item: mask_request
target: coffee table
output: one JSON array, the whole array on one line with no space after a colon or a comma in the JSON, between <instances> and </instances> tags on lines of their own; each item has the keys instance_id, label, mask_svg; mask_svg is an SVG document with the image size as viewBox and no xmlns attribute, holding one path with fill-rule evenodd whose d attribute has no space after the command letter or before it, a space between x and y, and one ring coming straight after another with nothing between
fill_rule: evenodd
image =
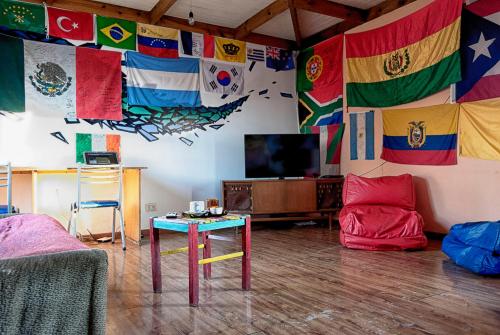
<instances>
[{"instance_id":1,"label":"coffee table","mask_svg":"<svg viewBox=\"0 0 500 335\"><path fill-rule=\"evenodd\" d=\"M211 279L211 263L224 260L238 257L242 257L242 290L250 290L251 252L251 218L247 215L230 215L232 214L216 218L192 219L193 218L170 219L163 217L154 217L150 218L150 232L151 260L153 289L155 293L162 292L162 278L160 257L187 251L188 255L189 289L189 304L192 306L197 306L199 302L199 281L198 266L203 265L204 280ZM211 252L211 242L210 233L216 230L233 227L242 227L241 233L242 241L242 251L232 253L218 256L212 257ZM188 246L171 250L160 251L159 230L166 230L187 233L188 241ZM203 249L203 257L199 260L198 253L198 249ZM198 243L199 233L201 233L202 243Z\"/></svg>"}]
</instances>

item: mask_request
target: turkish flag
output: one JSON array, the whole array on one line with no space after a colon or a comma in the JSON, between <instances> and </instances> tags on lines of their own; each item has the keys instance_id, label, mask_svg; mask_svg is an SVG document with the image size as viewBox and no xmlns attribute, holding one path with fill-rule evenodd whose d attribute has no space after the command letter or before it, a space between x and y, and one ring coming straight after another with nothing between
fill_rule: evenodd
<instances>
[{"instance_id":1,"label":"turkish flag","mask_svg":"<svg viewBox=\"0 0 500 335\"><path fill-rule=\"evenodd\" d=\"M107 51L83 47L76 47L76 115L79 119L122 120L122 83L121 60L122 56L121 52Z\"/></svg>"},{"instance_id":2,"label":"turkish flag","mask_svg":"<svg viewBox=\"0 0 500 335\"><path fill-rule=\"evenodd\" d=\"M48 30L50 36L68 39L87 41L94 41L94 19L93 14L70 11L52 7L47 7L48 19Z\"/></svg>"}]
</instances>

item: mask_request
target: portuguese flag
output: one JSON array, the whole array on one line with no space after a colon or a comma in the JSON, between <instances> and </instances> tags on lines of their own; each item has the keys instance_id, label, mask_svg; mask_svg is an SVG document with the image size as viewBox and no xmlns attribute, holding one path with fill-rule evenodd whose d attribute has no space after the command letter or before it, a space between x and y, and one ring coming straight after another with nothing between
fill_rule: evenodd
<instances>
[{"instance_id":1,"label":"portuguese flag","mask_svg":"<svg viewBox=\"0 0 500 335\"><path fill-rule=\"evenodd\" d=\"M297 92L305 92L326 87L330 87L341 95L343 87L342 70L343 42L343 35L338 35L312 47L302 50L299 54L297 61Z\"/></svg>"},{"instance_id":2,"label":"portuguese flag","mask_svg":"<svg viewBox=\"0 0 500 335\"><path fill-rule=\"evenodd\" d=\"M346 34L347 82L347 106L374 107L385 107L398 105L421 99L448 87L452 84L461 80L459 47L460 43L460 23L462 0L437 0L408 16L379 28L364 32L350 34Z\"/></svg>"}]
</instances>

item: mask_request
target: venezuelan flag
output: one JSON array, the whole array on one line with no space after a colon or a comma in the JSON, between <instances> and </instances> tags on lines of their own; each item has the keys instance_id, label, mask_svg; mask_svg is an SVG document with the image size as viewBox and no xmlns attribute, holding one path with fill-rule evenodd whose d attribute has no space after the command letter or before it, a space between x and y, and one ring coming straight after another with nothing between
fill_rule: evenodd
<instances>
[{"instance_id":1,"label":"venezuelan flag","mask_svg":"<svg viewBox=\"0 0 500 335\"><path fill-rule=\"evenodd\" d=\"M411 109L383 110L383 149L381 158L387 161L402 164L429 165L453 165L457 164L457 143L458 119L460 106L457 104L448 104Z\"/></svg>"},{"instance_id":2,"label":"venezuelan flag","mask_svg":"<svg viewBox=\"0 0 500 335\"><path fill-rule=\"evenodd\" d=\"M141 53L156 57L165 58L178 58L178 36L179 34L177 29L168 28L145 24L139 23L137 25L137 35L138 51Z\"/></svg>"},{"instance_id":3,"label":"venezuelan flag","mask_svg":"<svg viewBox=\"0 0 500 335\"><path fill-rule=\"evenodd\" d=\"M364 32L350 34L346 34L347 82L347 102L348 106L383 107L398 105L421 99L445 88L461 80L459 47L460 43L460 29L462 0L437 0L408 16L379 28Z\"/></svg>"}]
</instances>

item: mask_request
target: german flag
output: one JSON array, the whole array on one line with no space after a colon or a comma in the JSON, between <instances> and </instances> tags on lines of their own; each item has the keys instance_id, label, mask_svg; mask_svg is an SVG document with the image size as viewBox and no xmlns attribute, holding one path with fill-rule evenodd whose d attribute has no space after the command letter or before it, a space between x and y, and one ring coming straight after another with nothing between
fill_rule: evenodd
<instances>
[{"instance_id":1,"label":"german flag","mask_svg":"<svg viewBox=\"0 0 500 335\"><path fill-rule=\"evenodd\" d=\"M346 34L347 82L347 105L352 106L375 107L385 107L398 105L421 99L445 88L461 80L459 47L460 43L460 31L462 0L436 0L428 5L408 16L379 28L364 32L350 34Z\"/></svg>"}]
</instances>

